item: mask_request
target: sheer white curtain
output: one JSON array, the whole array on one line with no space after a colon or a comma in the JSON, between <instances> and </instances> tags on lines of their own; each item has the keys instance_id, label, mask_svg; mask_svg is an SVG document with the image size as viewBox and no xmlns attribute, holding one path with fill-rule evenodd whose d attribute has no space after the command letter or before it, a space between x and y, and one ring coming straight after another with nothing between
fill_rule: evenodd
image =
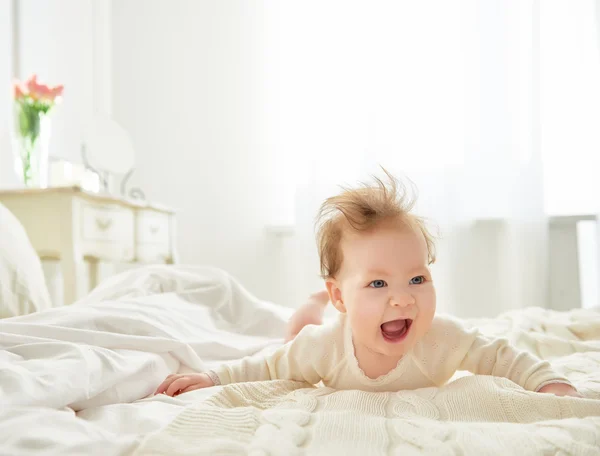
<instances>
[{"instance_id":1,"label":"sheer white curtain","mask_svg":"<svg viewBox=\"0 0 600 456\"><path fill-rule=\"evenodd\" d=\"M294 212L287 215L296 222L299 231L294 253L295 275L291 287L299 292L320 287L313 233L313 218L321 199L338 190L338 186L365 179L381 165L399 176L409 177L419 188L418 212L439 226L440 234L438 262L434 267L440 309L460 315L494 315L503 310L531 305L546 305L548 286L546 276L547 237L543 206L543 187L538 132L535 4L532 0L451 1L345 1L321 0L299 2L283 1L270 10L268 20L279 25L270 29L271 95L270 105L271 123L277 132L276 144L282 155L282 198L290 198L295 189Z\"/></svg>"},{"instance_id":2,"label":"sheer white curtain","mask_svg":"<svg viewBox=\"0 0 600 456\"><path fill-rule=\"evenodd\" d=\"M541 75L540 82L541 100L542 150L546 183L546 208L548 213L560 215L594 213L600 212L600 180L597 175L600 168L600 34L600 1L594 0L545 0L540 3L541 35L540 60Z\"/></svg>"},{"instance_id":3,"label":"sheer white curtain","mask_svg":"<svg viewBox=\"0 0 600 456\"><path fill-rule=\"evenodd\" d=\"M598 177L600 163L600 0L544 0L540 5L540 99L541 147L544 166L546 212L551 215L583 215L600 213L600 181ZM578 225L579 263L580 287L582 307L599 306L600 228L592 222L583 222Z\"/></svg>"}]
</instances>

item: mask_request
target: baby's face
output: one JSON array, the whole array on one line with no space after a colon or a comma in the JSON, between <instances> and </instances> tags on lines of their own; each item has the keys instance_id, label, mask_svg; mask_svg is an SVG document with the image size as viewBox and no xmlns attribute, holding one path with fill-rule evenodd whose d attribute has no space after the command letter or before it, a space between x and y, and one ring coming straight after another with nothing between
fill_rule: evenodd
<instances>
[{"instance_id":1,"label":"baby's face","mask_svg":"<svg viewBox=\"0 0 600 456\"><path fill-rule=\"evenodd\" d=\"M429 330L435 313L436 295L428 265L428 252L426 242L421 233L396 223L383 226L366 233L344 235L341 243L343 262L337 278L327 283L333 301L341 312L347 312L353 335L354 344L379 354L389 356L403 356Z\"/></svg>"}]
</instances>

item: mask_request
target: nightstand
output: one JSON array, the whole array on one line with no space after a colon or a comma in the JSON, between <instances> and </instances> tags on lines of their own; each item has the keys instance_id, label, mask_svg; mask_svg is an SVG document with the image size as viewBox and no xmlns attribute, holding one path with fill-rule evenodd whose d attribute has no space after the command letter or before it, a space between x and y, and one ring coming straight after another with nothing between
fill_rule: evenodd
<instances>
[{"instance_id":1,"label":"nightstand","mask_svg":"<svg viewBox=\"0 0 600 456\"><path fill-rule=\"evenodd\" d=\"M25 189L0 191L0 201L17 217L24 227L40 259L57 259L61 264L64 287L63 292L65 305L73 303L88 291L83 289L83 261L91 262L89 284L92 289L97 283L97 261L141 263L177 263L175 212L171 209L150 203L133 201L112 196L87 192L78 187L59 187L43 189Z\"/></svg>"}]
</instances>

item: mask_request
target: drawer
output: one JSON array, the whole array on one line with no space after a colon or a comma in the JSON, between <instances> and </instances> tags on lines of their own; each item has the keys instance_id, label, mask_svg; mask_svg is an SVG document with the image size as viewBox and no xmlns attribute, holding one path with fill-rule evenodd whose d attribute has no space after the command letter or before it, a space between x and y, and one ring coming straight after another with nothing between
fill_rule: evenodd
<instances>
[{"instance_id":1,"label":"drawer","mask_svg":"<svg viewBox=\"0 0 600 456\"><path fill-rule=\"evenodd\" d=\"M83 255L102 260L115 261L132 261L135 255L135 218L133 210L119 206L105 205L87 205L82 206L82 218L81 222L82 230L82 245Z\"/></svg>"},{"instance_id":2,"label":"drawer","mask_svg":"<svg viewBox=\"0 0 600 456\"><path fill-rule=\"evenodd\" d=\"M152 211L140 211L137 213L136 228L136 242L138 245L143 244L160 244L168 247L170 243L170 232L169 215Z\"/></svg>"},{"instance_id":3,"label":"drawer","mask_svg":"<svg viewBox=\"0 0 600 456\"><path fill-rule=\"evenodd\" d=\"M82 212L82 223L83 237L84 241L98 241L111 242L128 241L133 239L134 221L134 213L130 210L113 206L98 206L84 205Z\"/></svg>"}]
</instances>

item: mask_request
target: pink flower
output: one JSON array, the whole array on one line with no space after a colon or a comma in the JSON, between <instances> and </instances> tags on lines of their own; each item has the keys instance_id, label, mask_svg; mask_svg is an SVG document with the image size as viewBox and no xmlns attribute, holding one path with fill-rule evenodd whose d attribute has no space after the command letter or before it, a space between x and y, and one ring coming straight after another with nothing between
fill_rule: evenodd
<instances>
[{"instance_id":1,"label":"pink flower","mask_svg":"<svg viewBox=\"0 0 600 456\"><path fill-rule=\"evenodd\" d=\"M14 97L15 99L19 99L23 98L27 95L26 94L19 81L14 81L13 85L14 87Z\"/></svg>"},{"instance_id":2,"label":"pink flower","mask_svg":"<svg viewBox=\"0 0 600 456\"><path fill-rule=\"evenodd\" d=\"M35 99L39 98L38 97L38 88L39 86L37 82L37 75L33 74L26 82L25 84L30 96Z\"/></svg>"},{"instance_id":3,"label":"pink flower","mask_svg":"<svg viewBox=\"0 0 600 456\"><path fill-rule=\"evenodd\" d=\"M57 85L51 89L51 97L53 100L59 97L61 97L64 89L64 86L62 85Z\"/></svg>"},{"instance_id":4,"label":"pink flower","mask_svg":"<svg viewBox=\"0 0 600 456\"><path fill-rule=\"evenodd\" d=\"M38 98L43 99L49 99L52 93L50 88L46 85L41 84L37 86L37 94Z\"/></svg>"},{"instance_id":5,"label":"pink flower","mask_svg":"<svg viewBox=\"0 0 600 456\"><path fill-rule=\"evenodd\" d=\"M16 80L15 84L14 95L16 100L29 97L30 99L37 100L52 104L61 96L64 90L64 85L59 85L52 87L38 82L36 73L34 74L25 82L24 86Z\"/></svg>"}]
</instances>

